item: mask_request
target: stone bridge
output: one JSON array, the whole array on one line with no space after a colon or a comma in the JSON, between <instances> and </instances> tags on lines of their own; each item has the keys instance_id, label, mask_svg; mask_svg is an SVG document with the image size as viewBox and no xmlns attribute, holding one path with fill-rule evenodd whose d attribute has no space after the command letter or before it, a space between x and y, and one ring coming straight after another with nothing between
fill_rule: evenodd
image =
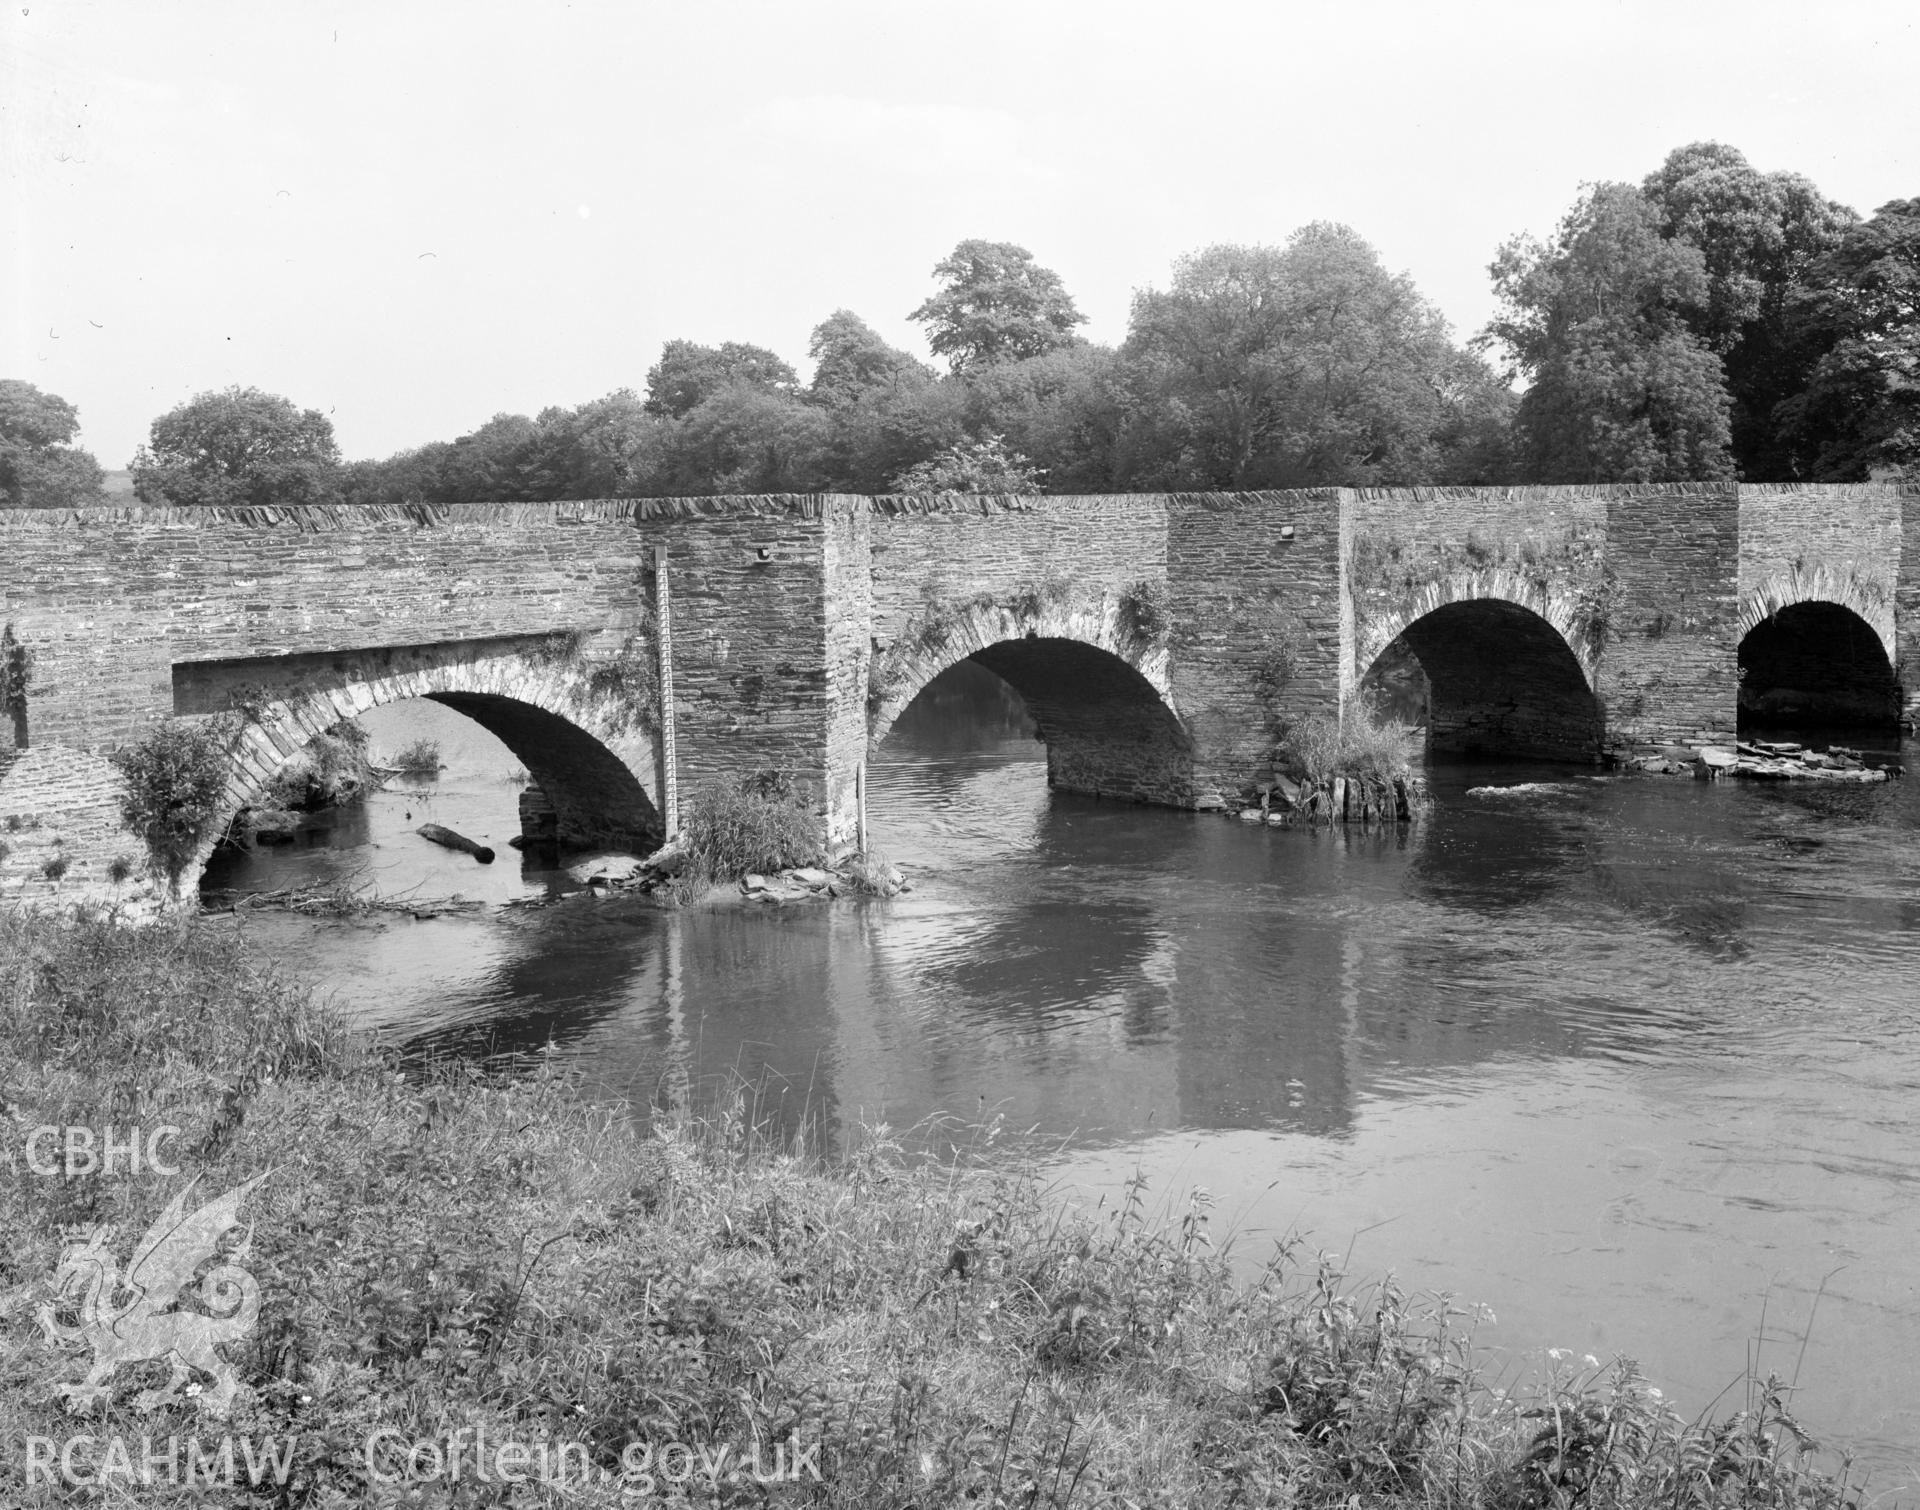
<instances>
[{"instance_id":1,"label":"stone bridge","mask_svg":"<svg viewBox=\"0 0 1920 1510\"><path fill-rule=\"evenodd\" d=\"M132 895L147 858L121 824L114 754L165 718L224 716L233 744L222 815L238 812L307 740L342 718L400 698L426 697L473 717L509 745L551 801L563 842L640 847L659 839L683 793L771 769L804 783L837 842L853 832L858 772L900 712L935 675L965 657L984 663L1021 693L1045 742L1054 786L1189 809L1236 803L1271 763L1277 731L1310 714L1333 716L1397 678L1423 684L1435 750L1590 760L1612 746L1729 739L1742 717L1891 726L1920 708L1920 487L1876 485L1656 485L1009 498L796 496L446 506L0 511L0 618L8 638L0 705L0 897Z\"/></svg>"}]
</instances>

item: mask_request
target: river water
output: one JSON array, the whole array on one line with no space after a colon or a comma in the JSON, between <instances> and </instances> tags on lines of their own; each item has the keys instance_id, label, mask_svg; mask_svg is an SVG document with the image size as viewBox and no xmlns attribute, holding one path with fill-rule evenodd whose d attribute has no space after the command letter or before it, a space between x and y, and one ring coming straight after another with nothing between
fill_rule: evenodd
<instances>
[{"instance_id":1,"label":"river water","mask_svg":"<svg viewBox=\"0 0 1920 1510\"><path fill-rule=\"evenodd\" d=\"M869 774L874 841L915 883L896 900L773 910L743 903L677 912L585 895L568 875L524 867L503 842L516 830L512 757L473 724L433 704L401 704L367 716L376 752L437 737L449 766L436 783L399 785L277 851L217 859L206 885L248 889L341 882L487 903L472 915L327 922L261 912L244 924L260 944L391 1036L460 1052L564 1055L592 1085L656 1104L737 1082L759 1114L838 1145L862 1122L909 1129L938 1114L1064 1139L1053 1168L1064 1189L1111 1202L1137 1171L1166 1211L1207 1190L1215 1237L1256 1262L1285 1236L1345 1256L1349 1270L1490 1307L1477 1332L1497 1379L1626 1354L1689 1411L1740 1404L1748 1370L1797 1377L1797 1414L1869 1470L1868 1492L1914 1502L1920 1464L1920 779L1874 787L1698 782L1535 765L1438 767L1432 818L1398 834L1286 830L1047 793L1042 749L999 684L963 673L938 682L900 721ZM485 868L412 835L431 819L495 845L504 859Z\"/></svg>"}]
</instances>

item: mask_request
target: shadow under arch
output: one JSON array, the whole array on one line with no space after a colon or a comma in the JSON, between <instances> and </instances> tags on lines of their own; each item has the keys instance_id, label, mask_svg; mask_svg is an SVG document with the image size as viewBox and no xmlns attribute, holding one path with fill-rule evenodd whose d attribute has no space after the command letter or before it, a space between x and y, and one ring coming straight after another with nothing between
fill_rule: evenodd
<instances>
[{"instance_id":1,"label":"shadow under arch","mask_svg":"<svg viewBox=\"0 0 1920 1510\"><path fill-rule=\"evenodd\" d=\"M1401 670L1410 655L1427 682L1429 753L1585 762L1599 757L1605 726L1593 681L1593 652L1582 632L1569 636L1565 608L1549 617L1546 602L1530 603L1499 595L1459 596L1428 591L1439 600L1419 614L1387 621L1392 634L1369 661L1358 685L1364 695L1378 690L1383 669Z\"/></svg>"},{"instance_id":2,"label":"shadow under arch","mask_svg":"<svg viewBox=\"0 0 1920 1510\"><path fill-rule=\"evenodd\" d=\"M1881 634L1856 609L1839 602L1805 598L1778 605L1750 623L1743 610L1743 634L1738 651L1739 680L1738 715L1740 725L1852 728L1892 731L1898 728L1902 700L1898 679Z\"/></svg>"},{"instance_id":3,"label":"shadow under arch","mask_svg":"<svg viewBox=\"0 0 1920 1510\"><path fill-rule=\"evenodd\" d=\"M994 673L1020 696L1047 751L1048 786L1085 794L1170 806L1193 805L1193 741L1170 701L1165 646L1143 642L1120 628L1116 603L1109 599L1092 608L1045 605L1030 611L993 604L977 604L903 637L870 671L876 695L869 719L869 750L878 750L901 712L943 671L968 659Z\"/></svg>"},{"instance_id":4,"label":"shadow under arch","mask_svg":"<svg viewBox=\"0 0 1920 1510\"><path fill-rule=\"evenodd\" d=\"M276 773L318 734L373 707L417 698L437 702L471 718L508 747L553 804L558 842L569 847L618 847L644 851L658 844L663 827L650 794L656 780L652 731L616 693L597 691L576 662L543 653L535 641L512 639L175 664L173 671L175 710L182 714L224 712L244 701L248 719L235 738L222 809L187 873L197 875L233 816L256 801Z\"/></svg>"}]
</instances>

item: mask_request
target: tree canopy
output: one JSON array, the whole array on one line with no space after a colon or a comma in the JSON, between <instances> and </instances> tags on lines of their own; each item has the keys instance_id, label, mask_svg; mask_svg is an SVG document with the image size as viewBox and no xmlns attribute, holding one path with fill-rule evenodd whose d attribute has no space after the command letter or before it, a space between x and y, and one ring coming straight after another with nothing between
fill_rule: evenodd
<instances>
[{"instance_id":1,"label":"tree canopy","mask_svg":"<svg viewBox=\"0 0 1920 1510\"><path fill-rule=\"evenodd\" d=\"M947 359L956 373L988 364L1038 356L1070 341L1074 327L1085 322L1057 273L1036 263L1028 249L1011 243L972 239L963 241L933 269L943 286L908 316L926 326L931 351Z\"/></svg>"},{"instance_id":2,"label":"tree canopy","mask_svg":"<svg viewBox=\"0 0 1920 1510\"><path fill-rule=\"evenodd\" d=\"M1388 274L1371 245L1346 226L1318 222L1295 233L1284 247L1217 245L1178 260L1169 289L1137 294L1124 356L1133 367L1136 417L1128 469L1143 482L1192 487L1284 487L1334 483L1368 484L1433 480L1442 463L1442 433L1462 387L1490 382L1452 343L1445 322L1405 275Z\"/></svg>"},{"instance_id":3,"label":"tree canopy","mask_svg":"<svg viewBox=\"0 0 1920 1510\"><path fill-rule=\"evenodd\" d=\"M0 378L0 504L28 507L66 507L98 501L103 497L104 473L90 452L71 445L78 428L78 411L71 403L22 380Z\"/></svg>"},{"instance_id":4,"label":"tree canopy","mask_svg":"<svg viewBox=\"0 0 1920 1510\"><path fill-rule=\"evenodd\" d=\"M1782 425L1815 479L1852 480L1884 468L1900 469L1909 477L1920 477L1920 197L1884 204L1869 221L1849 227L1836 246L1812 264L1793 313L1802 333L1820 352L1804 390L1781 404Z\"/></svg>"},{"instance_id":5,"label":"tree canopy","mask_svg":"<svg viewBox=\"0 0 1920 1510\"><path fill-rule=\"evenodd\" d=\"M144 502L196 505L236 504L283 505L333 501L340 493L341 465L330 419L315 409L300 410L290 400L252 387L236 387L200 394L152 421L149 443L136 454L132 465L135 494Z\"/></svg>"},{"instance_id":6,"label":"tree canopy","mask_svg":"<svg viewBox=\"0 0 1920 1510\"><path fill-rule=\"evenodd\" d=\"M660 359L646 374L648 412L680 419L725 386L742 385L776 391L790 391L796 386L796 375L791 366L769 349L732 341L713 348L684 340L667 341Z\"/></svg>"},{"instance_id":7,"label":"tree canopy","mask_svg":"<svg viewBox=\"0 0 1920 1510\"><path fill-rule=\"evenodd\" d=\"M814 399L831 405L856 402L873 391L902 385L923 386L935 380L935 373L917 359L887 343L870 325L850 310L839 309L812 330L807 355L816 365L809 392Z\"/></svg>"},{"instance_id":8,"label":"tree canopy","mask_svg":"<svg viewBox=\"0 0 1920 1510\"><path fill-rule=\"evenodd\" d=\"M1707 141L1676 149L1641 185L1641 192L1659 213L1662 235L1699 250L1706 281L1701 299L1678 310L1687 327L1722 360L1730 405L1729 442L1737 475L1750 478L1789 478L1803 474L1806 460L1796 454L1776 420L1776 406L1805 388L1820 353L1806 326L1793 319L1793 303L1816 261L1835 247L1857 217L1847 208L1824 198L1808 179L1788 171L1760 173L1733 147Z\"/></svg>"},{"instance_id":9,"label":"tree canopy","mask_svg":"<svg viewBox=\"0 0 1920 1510\"><path fill-rule=\"evenodd\" d=\"M1797 173L1758 171L1733 147L1705 141L1678 148L1640 182L1588 185L1550 237L1510 239L1490 268L1500 307L1494 321L1463 349L1430 301L1351 227L1315 222L1277 245L1204 247L1177 259L1166 282L1137 291L1120 347L1092 343L1060 277L1015 243L966 239L935 266L936 291L912 313L943 371L892 345L853 309L835 309L810 332L808 383L769 347L668 340L637 395L627 388L575 407L496 417L470 434L350 468L349 497L397 499L525 499L746 491L888 491L905 485L1098 492L1158 489L1862 477L1875 468L1919 465L1915 200L1898 200L1864 223Z\"/></svg>"},{"instance_id":10,"label":"tree canopy","mask_svg":"<svg viewBox=\"0 0 1920 1510\"><path fill-rule=\"evenodd\" d=\"M1680 311L1707 305L1709 284L1700 249L1662 235L1660 210L1629 184L1594 185L1567 216L1550 244L1522 236L1505 244L1490 271L1503 306L1485 336L1505 347L1514 371L1530 383L1515 412L1519 470L1526 481L1549 482L1704 480L1730 476L1728 399L1719 359L1689 327Z\"/></svg>"}]
</instances>

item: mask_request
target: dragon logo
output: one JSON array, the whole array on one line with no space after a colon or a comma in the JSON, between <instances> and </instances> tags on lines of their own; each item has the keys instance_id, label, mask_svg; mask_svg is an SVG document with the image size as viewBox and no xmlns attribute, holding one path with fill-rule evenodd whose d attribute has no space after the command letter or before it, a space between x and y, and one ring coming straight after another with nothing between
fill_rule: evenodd
<instances>
[{"instance_id":1,"label":"dragon logo","mask_svg":"<svg viewBox=\"0 0 1920 1510\"><path fill-rule=\"evenodd\" d=\"M249 1256L252 1227L237 1248L210 1268L191 1291L212 1314L172 1309L202 1264L217 1257L220 1240L238 1225L241 1201L267 1175L261 1174L187 1214L186 1202L196 1180L183 1187L140 1240L122 1277L107 1243L112 1229L102 1223L87 1230L85 1240L66 1247L53 1280L57 1302L39 1306L36 1317L49 1340L60 1346L85 1341L91 1345L95 1359L83 1381L58 1385L71 1410L81 1411L112 1393L107 1383L120 1366L152 1360L168 1360L173 1373L164 1387L142 1391L134 1402L144 1412L180 1395L193 1368L212 1376L213 1384L198 1400L201 1410L224 1419L239 1388L233 1365L220 1357L217 1347L244 1337L258 1320L259 1292L255 1279L235 1262ZM78 1325L62 1323L60 1301L78 1313Z\"/></svg>"}]
</instances>

